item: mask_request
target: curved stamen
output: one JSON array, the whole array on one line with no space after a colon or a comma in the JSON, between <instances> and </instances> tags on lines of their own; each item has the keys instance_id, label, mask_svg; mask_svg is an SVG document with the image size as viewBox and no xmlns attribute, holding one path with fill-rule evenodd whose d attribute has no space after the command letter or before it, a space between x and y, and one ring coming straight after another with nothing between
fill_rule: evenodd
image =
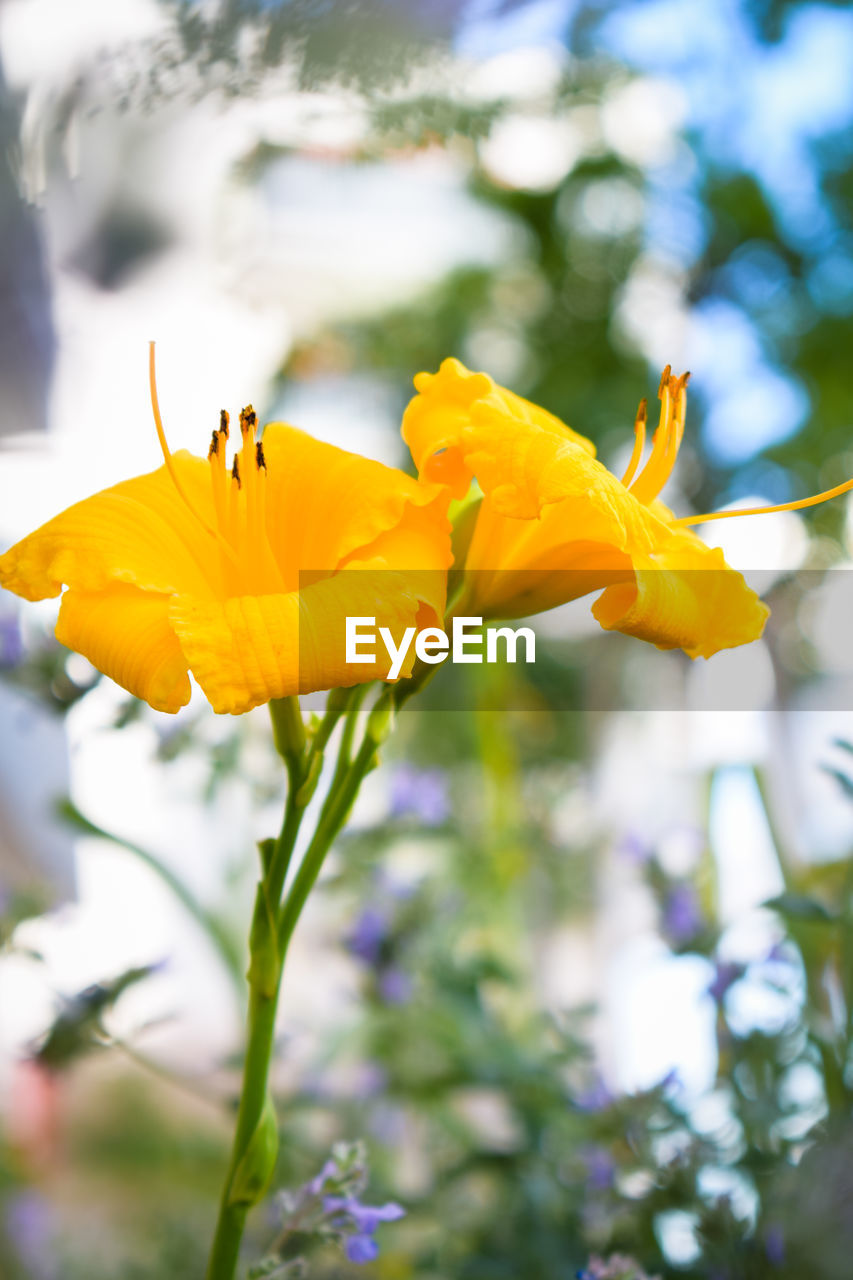
<instances>
[{"instance_id":1,"label":"curved stamen","mask_svg":"<svg viewBox=\"0 0 853 1280\"><path fill-rule=\"evenodd\" d=\"M672 416L672 399L669 388L671 366L667 365L662 376L659 392L661 403L659 422L654 434L652 450L643 469L632 485L631 490L637 500L644 504L652 501L663 486L662 471L668 449Z\"/></svg>"},{"instance_id":2,"label":"curved stamen","mask_svg":"<svg viewBox=\"0 0 853 1280\"><path fill-rule=\"evenodd\" d=\"M661 400L661 411L659 425L655 433L653 450L644 469L630 490L641 503L648 504L657 497L668 481L674 466L683 437L686 411L686 387L690 374L686 373L676 377L671 377L671 367L667 366L663 373L658 394Z\"/></svg>"},{"instance_id":3,"label":"curved stamen","mask_svg":"<svg viewBox=\"0 0 853 1280\"><path fill-rule=\"evenodd\" d=\"M227 495L226 462L225 458L227 435L227 425L224 427L213 431L210 449L208 455L211 468L211 481L217 525L220 532L224 534L227 529Z\"/></svg>"},{"instance_id":4,"label":"curved stamen","mask_svg":"<svg viewBox=\"0 0 853 1280\"><path fill-rule=\"evenodd\" d=\"M645 445L647 412L647 401L644 397L640 402L635 419L634 426L635 438L632 453L627 467L621 479L621 483L627 488L633 479L639 465Z\"/></svg>"},{"instance_id":5,"label":"curved stamen","mask_svg":"<svg viewBox=\"0 0 853 1280\"><path fill-rule=\"evenodd\" d=\"M687 526L717 520L737 517L799 510L817 505L853 490L853 477L842 484L816 495L807 498L781 504L742 509L735 509L682 517L672 522L676 525Z\"/></svg>"},{"instance_id":6,"label":"curved stamen","mask_svg":"<svg viewBox=\"0 0 853 1280\"><path fill-rule=\"evenodd\" d=\"M152 409L158 438L166 467L179 495L195 519L205 531L218 542L220 546L236 565L237 561L231 548L219 532L211 526L195 508L186 493L179 479L166 438L159 407L156 382L155 344L153 340L149 344L149 383Z\"/></svg>"}]
</instances>

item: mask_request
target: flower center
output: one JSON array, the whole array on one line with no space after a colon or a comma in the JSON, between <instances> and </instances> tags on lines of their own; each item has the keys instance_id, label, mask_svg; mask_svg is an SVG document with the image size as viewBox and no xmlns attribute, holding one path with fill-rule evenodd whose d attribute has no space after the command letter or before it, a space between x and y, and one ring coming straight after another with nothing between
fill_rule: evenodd
<instances>
[{"instance_id":1,"label":"flower center","mask_svg":"<svg viewBox=\"0 0 853 1280\"><path fill-rule=\"evenodd\" d=\"M275 594L284 590L284 579L269 540L267 529L267 468L262 443L255 440L257 417L251 405L244 408L239 415L241 445L234 452L229 474L226 456L231 421L226 410L221 411L219 428L213 431L208 454L210 469L215 524L211 524L194 506L181 482L165 436L157 398L154 346L152 341L149 356L149 375L152 408L159 441L167 469L178 493L196 520L217 544L226 592L228 596Z\"/></svg>"}]
</instances>

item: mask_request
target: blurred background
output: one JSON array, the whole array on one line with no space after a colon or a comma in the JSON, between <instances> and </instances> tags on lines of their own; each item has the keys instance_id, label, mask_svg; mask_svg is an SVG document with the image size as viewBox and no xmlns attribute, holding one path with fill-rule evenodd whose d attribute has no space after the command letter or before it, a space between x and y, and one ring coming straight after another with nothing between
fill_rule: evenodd
<instances>
[{"instance_id":1,"label":"blurred background","mask_svg":"<svg viewBox=\"0 0 853 1280\"><path fill-rule=\"evenodd\" d=\"M687 437L666 499L679 513L800 498L853 476L853 402L848 386L853 317L853 14L847 4L770 0L173 0L5 0L0 6L0 549L78 498L159 463L147 392L147 340L156 338L161 401L171 446L203 451L221 408L244 405L381 460L409 467L398 427L414 374L453 354L566 419L618 473L629 455L637 400L654 396L663 364L692 369ZM571 1277L846 1278L853 1241L853 711L850 578L853 505L843 499L813 510L706 526L734 566L754 573L774 612L769 636L741 657L735 698L725 653L700 668L672 654L661 685L656 651L597 630L584 601L541 619L549 659L534 670L480 668L457 713L440 694L407 711L306 914L286 975L275 1078L284 1138L276 1188L304 1187L338 1141L365 1140L373 1201L399 1200L408 1216L380 1230L381 1256L363 1271L390 1280L560 1280ZM271 756L265 711L217 719L199 696L175 718L149 711L52 640L55 603L25 606L6 593L0 609L0 1276L41 1280L200 1277L236 1094L255 841L275 829L284 785ZM260 1259L290 1210L281 1198L256 1216L249 1254ZM356 1273L333 1246L306 1239L313 1276Z\"/></svg>"}]
</instances>

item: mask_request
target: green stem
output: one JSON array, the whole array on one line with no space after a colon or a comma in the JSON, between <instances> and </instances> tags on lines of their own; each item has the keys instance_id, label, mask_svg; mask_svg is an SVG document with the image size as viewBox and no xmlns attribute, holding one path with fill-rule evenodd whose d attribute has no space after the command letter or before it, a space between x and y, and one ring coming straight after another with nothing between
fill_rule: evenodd
<instances>
[{"instance_id":1,"label":"green stem","mask_svg":"<svg viewBox=\"0 0 853 1280\"><path fill-rule=\"evenodd\" d=\"M267 1176L259 1176L258 1190L249 1196L242 1193L245 1162L251 1160L267 1103L267 1083L273 1047L276 1015L286 949L299 915L331 842L343 823L368 766L361 750L351 766L349 758L357 708L362 690L331 694L327 711L306 751L297 702L271 704L275 741L289 772L288 798L281 832L274 844L262 846L264 873L258 889L250 943L248 1034L240 1100L230 1161L220 1203L219 1215L206 1280L234 1280L247 1213L264 1192ZM279 906L304 811L322 764L322 753L338 719L350 708L333 779L312 838L280 915ZM371 761L375 755L375 743L369 753Z\"/></svg>"},{"instance_id":2,"label":"green stem","mask_svg":"<svg viewBox=\"0 0 853 1280\"><path fill-rule=\"evenodd\" d=\"M283 906L279 922L278 934L280 954L284 957L294 930L311 890L316 882L326 856L335 838L345 823L362 781L375 762L377 743L366 735L352 763L343 764L346 743L342 741L342 753L339 757L338 768L312 838L306 851Z\"/></svg>"},{"instance_id":3,"label":"green stem","mask_svg":"<svg viewBox=\"0 0 853 1280\"><path fill-rule=\"evenodd\" d=\"M255 968L257 941L253 924L254 947L250 963L250 993L248 1015L248 1034L239 1107L230 1160L221 1198L219 1213L207 1274L208 1280L232 1280L236 1269L245 1222L251 1203L233 1197L235 1177L261 1121L267 1094L267 1082L273 1046L282 961L280 956L273 961L275 971L271 982L264 982ZM266 885L270 900L277 884L279 897L303 813L293 802L294 790L291 785L283 826L266 875Z\"/></svg>"},{"instance_id":4,"label":"green stem","mask_svg":"<svg viewBox=\"0 0 853 1280\"><path fill-rule=\"evenodd\" d=\"M207 1280L231 1280L236 1270L250 1203L232 1200L234 1176L259 1124L266 1099L266 1085L275 1029L275 1008L278 1004L278 991L267 997L252 987L248 1003L248 1036L241 1094L231 1158L219 1208L219 1218L207 1268Z\"/></svg>"}]
</instances>

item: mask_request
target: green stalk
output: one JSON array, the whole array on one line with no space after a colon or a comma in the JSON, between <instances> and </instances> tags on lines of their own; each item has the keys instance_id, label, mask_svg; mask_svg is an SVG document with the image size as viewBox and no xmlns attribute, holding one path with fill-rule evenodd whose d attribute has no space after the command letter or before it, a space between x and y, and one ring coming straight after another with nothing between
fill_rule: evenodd
<instances>
[{"instance_id":1,"label":"green stalk","mask_svg":"<svg viewBox=\"0 0 853 1280\"><path fill-rule=\"evenodd\" d=\"M375 761L378 743L376 714L371 713L365 738L354 759L350 759L357 715L364 688L332 692L326 714L307 749L297 699L271 704L275 741L288 769L289 785L284 821L278 839L261 844L264 874L258 888L250 940L248 1037L236 1127L207 1274L207 1280L233 1280L239 1259L241 1241L248 1212L264 1195L275 1167L277 1128L268 1095L267 1083L273 1047L276 1014L285 957L292 933L331 844L343 825L363 779ZM302 818L321 771L323 750L339 718L347 711L347 717L332 781L311 840L282 908L281 898ZM383 738L391 725L386 715Z\"/></svg>"},{"instance_id":2,"label":"green stalk","mask_svg":"<svg viewBox=\"0 0 853 1280\"><path fill-rule=\"evenodd\" d=\"M315 831L281 911L278 930L279 948L283 959L294 930L311 890L316 882L326 856L335 838L345 823L364 777L375 764L378 742L367 732L353 761L348 763L344 754L352 735L345 732L355 723L352 719L345 727L336 773Z\"/></svg>"},{"instance_id":3,"label":"green stalk","mask_svg":"<svg viewBox=\"0 0 853 1280\"><path fill-rule=\"evenodd\" d=\"M259 1171L258 1195L239 1194L237 1178L255 1136L260 1131L267 1098L267 1083L274 1039L275 1023L282 968L281 958L268 948L268 938L262 941L257 902L253 923L249 976L250 988L247 1043L240 1100L230 1160L220 1202L219 1215L207 1272L208 1280L234 1280L246 1218L253 1202L263 1194L273 1169ZM295 788L291 782L282 830L273 850L266 876L259 889L259 901L270 901L276 884L280 893L303 813L294 803ZM274 1166L274 1149L269 1165Z\"/></svg>"}]
</instances>

